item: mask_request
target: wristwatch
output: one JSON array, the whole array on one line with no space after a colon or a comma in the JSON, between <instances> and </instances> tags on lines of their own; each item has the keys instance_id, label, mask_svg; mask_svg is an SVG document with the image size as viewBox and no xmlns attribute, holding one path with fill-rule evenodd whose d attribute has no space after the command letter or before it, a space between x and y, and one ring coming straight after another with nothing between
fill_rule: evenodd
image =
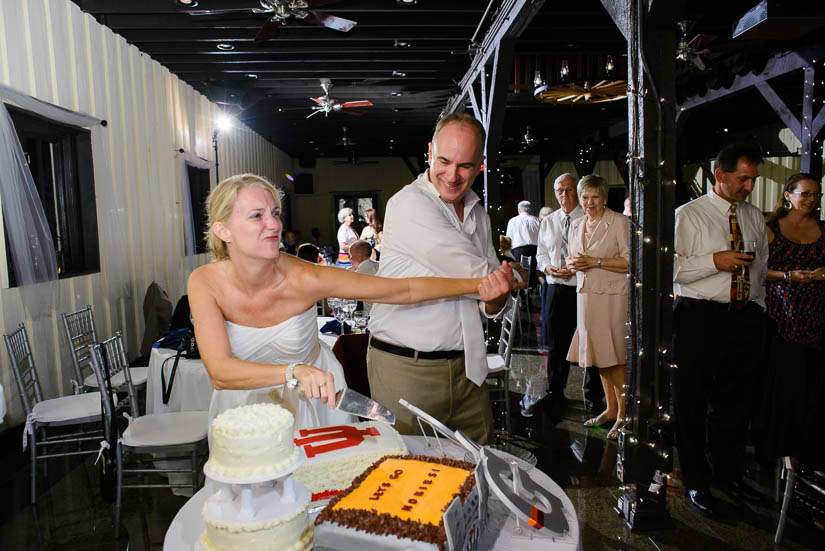
<instances>
[{"instance_id":1,"label":"wristwatch","mask_svg":"<svg viewBox=\"0 0 825 551\"><path fill-rule=\"evenodd\" d=\"M293 375L294 368L300 363L295 362L289 364L286 370L285 375L285 382L286 388L291 389L295 388L299 382Z\"/></svg>"},{"instance_id":2,"label":"wristwatch","mask_svg":"<svg viewBox=\"0 0 825 551\"><path fill-rule=\"evenodd\" d=\"M790 282L792 281L791 276L792 276L792 272L790 270L786 272L785 271L784 277L785 278L783 278L785 282Z\"/></svg>"},{"instance_id":3,"label":"wristwatch","mask_svg":"<svg viewBox=\"0 0 825 551\"><path fill-rule=\"evenodd\" d=\"M596 259L597 263L597 267L600 268L602 267L602 259L600 258L598 258Z\"/></svg>"}]
</instances>

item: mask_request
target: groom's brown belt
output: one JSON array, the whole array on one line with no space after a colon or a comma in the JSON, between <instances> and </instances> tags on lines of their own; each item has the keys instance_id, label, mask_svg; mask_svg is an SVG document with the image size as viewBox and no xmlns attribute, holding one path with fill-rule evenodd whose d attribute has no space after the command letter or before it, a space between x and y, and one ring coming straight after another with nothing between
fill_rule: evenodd
<instances>
[{"instance_id":1,"label":"groom's brown belt","mask_svg":"<svg viewBox=\"0 0 825 551\"><path fill-rule=\"evenodd\" d=\"M392 354L405 357L427 360L444 359L455 359L464 356L464 350L432 351L418 351L414 349L389 343L372 337L370 340L370 346L379 350Z\"/></svg>"}]
</instances>

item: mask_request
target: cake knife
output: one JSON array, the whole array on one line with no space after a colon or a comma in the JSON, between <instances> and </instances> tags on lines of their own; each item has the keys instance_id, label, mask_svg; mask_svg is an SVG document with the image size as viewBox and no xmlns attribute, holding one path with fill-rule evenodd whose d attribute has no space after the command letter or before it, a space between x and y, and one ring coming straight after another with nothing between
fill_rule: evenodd
<instances>
[{"instance_id":1,"label":"cake knife","mask_svg":"<svg viewBox=\"0 0 825 551\"><path fill-rule=\"evenodd\" d=\"M373 420L387 423L391 425L395 423L395 416L393 412L381 404L349 388L344 388L337 397L335 408L341 411L362 417Z\"/></svg>"}]
</instances>

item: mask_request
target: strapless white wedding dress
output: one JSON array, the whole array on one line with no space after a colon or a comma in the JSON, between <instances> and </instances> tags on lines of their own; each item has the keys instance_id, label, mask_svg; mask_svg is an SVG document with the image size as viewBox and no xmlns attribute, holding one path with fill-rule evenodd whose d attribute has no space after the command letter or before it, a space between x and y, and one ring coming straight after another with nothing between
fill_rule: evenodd
<instances>
[{"instance_id":1,"label":"strapless white wedding dress","mask_svg":"<svg viewBox=\"0 0 825 551\"><path fill-rule=\"evenodd\" d=\"M305 312L274 326L262 328L243 326L226 321L225 325L234 357L245 361L266 364L286 364L297 362L312 366L333 373L336 392L346 387L343 368L327 345L319 341L315 306ZM210 426L215 416L228 409L243 405L259 403L278 403L291 411L295 417L295 428L302 428L351 423L356 421L354 417L338 410L331 410L318 399L307 399L300 389L286 389L283 385L252 390L214 390L209 411Z\"/></svg>"}]
</instances>

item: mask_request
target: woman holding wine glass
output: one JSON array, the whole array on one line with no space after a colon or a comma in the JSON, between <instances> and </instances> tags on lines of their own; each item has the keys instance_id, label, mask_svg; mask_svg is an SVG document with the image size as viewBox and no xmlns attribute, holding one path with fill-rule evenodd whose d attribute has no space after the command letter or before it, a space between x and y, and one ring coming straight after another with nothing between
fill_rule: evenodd
<instances>
[{"instance_id":1,"label":"woman holding wine glass","mask_svg":"<svg viewBox=\"0 0 825 551\"><path fill-rule=\"evenodd\" d=\"M584 368L591 366L598 367L607 402L607 410L583 423L589 427L613 423L607 434L608 439L616 440L625 414L626 346L627 294L628 290L627 273L629 257L629 223L628 218L606 207L608 193L606 180L596 175L582 177L577 186L580 203L586 215L571 222L568 241L569 245L568 268L577 274L577 327L566 359Z\"/></svg>"},{"instance_id":2,"label":"woman holding wine glass","mask_svg":"<svg viewBox=\"0 0 825 551\"><path fill-rule=\"evenodd\" d=\"M811 174L799 173L790 177L784 186L782 196L767 223L769 253L766 289L766 308L772 324L770 375L768 390L769 402L767 420L767 454L771 459L791 455L822 466L825 462L821 439L809 437L809 428L820 419L818 402L825 391L825 377L823 367L823 335L825 329L825 224L820 219L821 185Z\"/></svg>"}]
</instances>

